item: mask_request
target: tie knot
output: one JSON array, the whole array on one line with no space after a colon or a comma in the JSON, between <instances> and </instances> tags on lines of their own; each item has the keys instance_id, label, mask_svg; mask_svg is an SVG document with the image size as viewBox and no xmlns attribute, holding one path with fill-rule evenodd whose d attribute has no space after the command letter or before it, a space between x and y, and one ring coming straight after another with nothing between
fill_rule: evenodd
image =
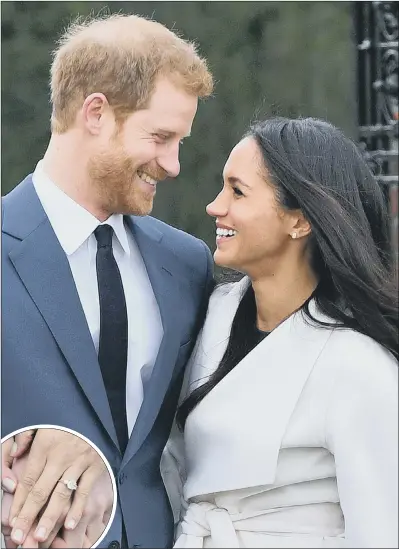
<instances>
[{"instance_id":1,"label":"tie knot","mask_svg":"<svg viewBox=\"0 0 399 549\"><path fill-rule=\"evenodd\" d=\"M95 229L94 233L98 243L98 248L105 247L112 247L112 243L113 229L110 225L106 224L104 225L100 225Z\"/></svg>"}]
</instances>

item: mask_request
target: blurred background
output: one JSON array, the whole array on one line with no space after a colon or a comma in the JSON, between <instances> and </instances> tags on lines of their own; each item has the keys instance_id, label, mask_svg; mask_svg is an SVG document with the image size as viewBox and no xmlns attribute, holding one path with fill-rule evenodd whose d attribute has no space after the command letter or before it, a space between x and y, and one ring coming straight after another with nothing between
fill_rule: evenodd
<instances>
[{"instance_id":1,"label":"blurred background","mask_svg":"<svg viewBox=\"0 0 399 549\"><path fill-rule=\"evenodd\" d=\"M214 1L180 2L89 2L85 1L41 2L1 2L2 54L2 195L6 194L35 168L36 163L42 156L48 143L50 111L48 82L52 48L60 32L75 16L101 12L123 12L149 16L182 33L184 37L196 41L202 54L207 58L216 81L214 97L201 103L193 127L192 136L181 149L181 173L175 181L168 181L158 187L154 215L205 240L214 249L214 222L205 215L205 207L219 191L222 183L221 173L229 152L253 119L271 115L321 117L342 128L347 135L362 143L371 163L377 167L386 187L393 217L397 211L397 167L393 163L397 142L389 124L381 122L375 92L375 45L380 39L375 32L379 24L377 12L387 8L396 20L396 53L397 49L397 9L392 2L222 2ZM385 141L378 138L382 131L391 132ZM395 30L386 40L395 41ZM396 92L397 88L397 59L396 55ZM366 93L369 86L374 92Z\"/></svg>"}]
</instances>

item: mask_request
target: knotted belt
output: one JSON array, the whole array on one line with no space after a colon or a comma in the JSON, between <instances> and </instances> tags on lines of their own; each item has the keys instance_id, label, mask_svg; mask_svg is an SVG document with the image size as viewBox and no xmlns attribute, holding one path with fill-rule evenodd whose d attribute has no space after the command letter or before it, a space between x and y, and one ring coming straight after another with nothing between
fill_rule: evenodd
<instances>
[{"instance_id":1,"label":"knotted belt","mask_svg":"<svg viewBox=\"0 0 399 549\"><path fill-rule=\"evenodd\" d=\"M208 502L202 502L198 503L190 503L188 507L183 521L180 526L182 535L180 536L175 545L176 548L189 547L195 549L203 547L203 539L211 535L213 546L219 548L228 547L232 549L239 548L239 543L231 516L226 509L218 507Z\"/></svg>"}]
</instances>

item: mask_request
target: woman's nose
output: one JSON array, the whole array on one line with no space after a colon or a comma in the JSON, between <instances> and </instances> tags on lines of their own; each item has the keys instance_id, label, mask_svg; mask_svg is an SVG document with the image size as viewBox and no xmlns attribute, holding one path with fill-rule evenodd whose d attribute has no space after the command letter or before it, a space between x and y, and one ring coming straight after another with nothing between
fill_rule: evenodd
<instances>
[{"instance_id":1,"label":"woman's nose","mask_svg":"<svg viewBox=\"0 0 399 549\"><path fill-rule=\"evenodd\" d=\"M227 203L223 198L222 193L221 193L215 198L216 199L207 205L206 210L207 214L213 217L223 217L227 215L228 207L227 208Z\"/></svg>"}]
</instances>

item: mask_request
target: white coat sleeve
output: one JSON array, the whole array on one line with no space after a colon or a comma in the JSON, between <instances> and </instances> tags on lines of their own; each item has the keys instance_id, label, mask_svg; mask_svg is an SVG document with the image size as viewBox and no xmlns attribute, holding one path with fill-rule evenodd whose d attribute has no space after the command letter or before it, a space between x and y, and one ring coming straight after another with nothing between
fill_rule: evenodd
<instances>
[{"instance_id":1,"label":"white coat sleeve","mask_svg":"<svg viewBox=\"0 0 399 549\"><path fill-rule=\"evenodd\" d=\"M344 515L346 545L350 548L398 548L398 363L385 349L371 341L366 341L361 353L352 354L350 350L346 356L345 364L339 366L326 417L326 444L335 457L338 490L341 506Z\"/></svg>"},{"instance_id":2,"label":"white coat sleeve","mask_svg":"<svg viewBox=\"0 0 399 549\"><path fill-rule=\"evenodd\" d=\"M173 513L175 525L177 525L181 516L187 507L184 497L183 490L187 475L186 474L184 440L184 436L174 420L170 435L161 457L160 470ZM195 366L200 352L202 336L202 330L198 336L195 346L187 365L179 399L179 405L182 403L191 391L190 384L193 369Z\"/></svg>"}]
</instances>

